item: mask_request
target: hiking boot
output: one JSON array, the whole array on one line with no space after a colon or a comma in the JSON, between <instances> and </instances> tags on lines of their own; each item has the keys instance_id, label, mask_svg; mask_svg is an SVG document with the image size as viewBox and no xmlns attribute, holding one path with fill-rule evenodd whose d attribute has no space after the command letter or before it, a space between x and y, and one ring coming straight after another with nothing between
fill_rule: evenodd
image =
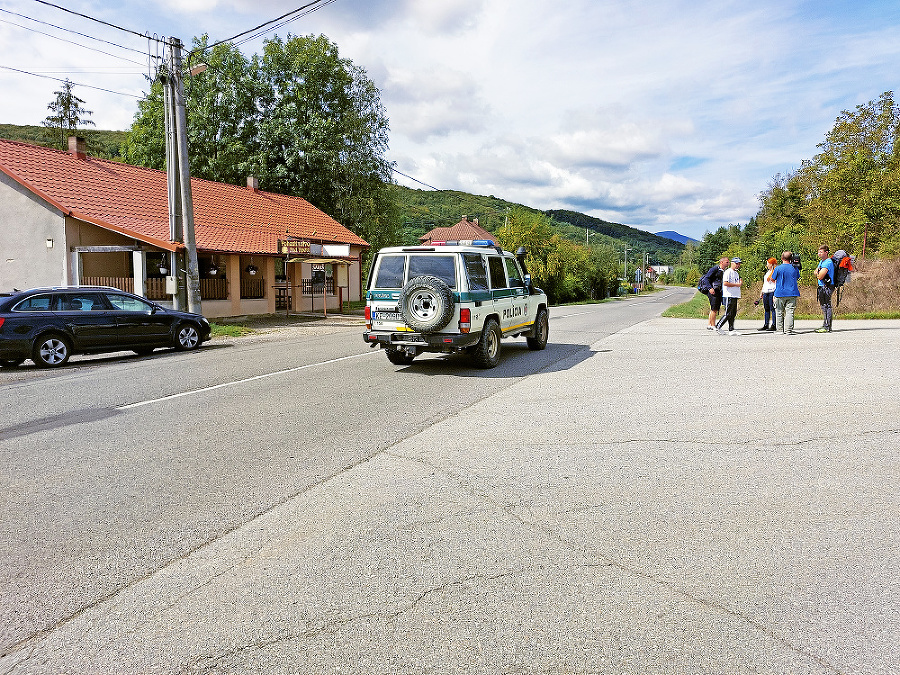
<instances>
[{"instance_id":1,"label":"hiking boot","mask_svg":"<svg viewBox=\"0 0 900 675\"><path fill-rule=\"evenodd\" d=\"M762 327L757 329L757 331L765 331L774 330L774 328L770 329L769 326L765 325Z\"/></svg>"},{"instance_id":2,"label":"hiking boot","mask_svg":"<svg viewBox=\"0 0 900 675\"><path fill-rule=\"evenodd\" d=\"M774 326L773 326L769 328L770 333L771 332L774 332L778 329Z\"/></svg>"}]
</instances>

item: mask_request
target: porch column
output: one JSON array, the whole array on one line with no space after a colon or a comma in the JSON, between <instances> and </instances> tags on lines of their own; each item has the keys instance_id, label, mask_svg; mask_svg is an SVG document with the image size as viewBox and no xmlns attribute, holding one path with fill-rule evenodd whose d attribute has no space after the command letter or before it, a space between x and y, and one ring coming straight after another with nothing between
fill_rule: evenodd
<instances>
[{"instance_id":1,"label":"porch column","mask_svg":"<svg viewBox=\"0 0 900 675\"><path fill-rule=\"evenodd\" d=\"M132 251L134 293L142 297L146 297L146 252L141 250Z\"/></svg>"}]
</instances>

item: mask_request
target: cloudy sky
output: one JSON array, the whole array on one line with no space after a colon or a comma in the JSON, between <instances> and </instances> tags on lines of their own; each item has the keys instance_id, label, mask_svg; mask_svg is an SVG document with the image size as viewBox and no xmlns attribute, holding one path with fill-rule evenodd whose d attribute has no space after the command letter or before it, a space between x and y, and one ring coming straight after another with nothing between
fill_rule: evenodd
<instances>
[{"instance_id":1,"label":"cloudy sky","mask_svg":"<svg viewBox=\"0 0 900 675\"><path fill-rule=\"evenodd\" d=\"M333 0L325 6L241 47L249 55L260 51L266 37L323 33L339 46L341 54L366 69L380 90L391 124L390 158L401 172L431 186L494 196L542 209L567 208L652 231L674 230L696 238L728 223L744 223L758 211L758 195L776 174L790 171L812 155L839 113L894 90L900 58L900 3L883 0L758 0L754 3L711 0ZM99 129L128 129L139 97L148 89L148 41L35 0L0 0L0 123L40 124L61 78L70 77ZM229 38L310 2L306 0L57 0L51 3L141 34L179 37L188 45L194 35L208 33L212 41ZM398 174L400 184L426 189Z\"/></svg>"}]
</instances>

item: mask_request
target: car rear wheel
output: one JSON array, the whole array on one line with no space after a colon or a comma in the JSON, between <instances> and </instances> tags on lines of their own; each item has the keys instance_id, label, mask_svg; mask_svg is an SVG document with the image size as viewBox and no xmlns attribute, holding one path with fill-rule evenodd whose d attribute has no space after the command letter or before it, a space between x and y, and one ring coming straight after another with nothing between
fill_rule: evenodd
<instances>
[{"instance_id":1,"label":"car rear wheel","mask_svg":"<svg viewBox=\"0 0 900 675\"><path fill-rule=\"evenodd\" d=\"M387 348L385 350L388 359L392 364L399 365L410 365L413 361L416 355L416 354L403 349Z\"/></svg>"},{"instance_id":2,"label":"car rear wheel","mask_svg":"<svg viewBox=\"0 0 900 675\"><path fill-rule=\"evenodd\" d=\"M69 359L71 352L71 347L67 339L59 335L51 335L41 336L34 344L32 355L32 360L40 367L59 367L65 364Z\"/></svg>"},{"instance_id":3,"label":"car rear wheel","mask_svg":"<svg viewBox=\"0 0 900 675\"><path fill-rule=\"evenodd\" d=\"M494 368L499 362L501 335L500 327L495 319L488 319L485 323L483 328L481 337L478 343L473 349L472 355L477 366L484 368Z\"/></svg>"},{"instance_id":4,"label":"car rear wheel","mask_svg":"<svg viewBox=\"0 0 900 675\"><path fill-rule=\"evenodd\" d=\"M4 359L0 360L0 368L13 368L17 367L24 362L24 359L19 358L15 359Z\"/></svg>"},{"instance_id":5,"label":"car rear wheel","mask_svg":"<svg viewBox=\"0 0 900 675\"><path fill-rule=\"evenodd\" d=\"M544 350L547 344L549 331L549 318L548 311L544 308L540 308L535 323L533 337L526 337L526 342L530 350Z\"/></svg>"},{"instance_id":6,"label":"car rear wheel","mask_svg":"<svg viewBox=\"0 0 900 675\"><path fill-rule=\"evenodd\" d=\"M419 276L409 280L400 292L400 312L405 322L413 329L422 332L436 332L446 326L451 320L454 310L454 299L452 291L445 282L435 276Z\"/></svg>"},{"instance_id":7,"label":"car rear wheel","mask_svg":"<svg viewBox=\"0 0 900 675\"><path fill-rule=\"evenodd\" d=\"M175 350L184 351L196 349L200 343L200 336L196 326L191 323L181 323L176 328L174 346Z\"/></svg>"}]
</instances>

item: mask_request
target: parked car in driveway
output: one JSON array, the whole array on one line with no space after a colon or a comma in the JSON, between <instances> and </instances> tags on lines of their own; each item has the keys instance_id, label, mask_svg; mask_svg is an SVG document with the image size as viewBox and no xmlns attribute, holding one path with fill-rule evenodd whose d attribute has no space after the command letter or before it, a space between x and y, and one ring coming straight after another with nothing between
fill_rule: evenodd
<instances>
[{"instance_id":1,"label":"parked car in driveway","mask_svg":"<svg viewBox=\"0 0 900 675\"><path fill-rule=\"evenodd\" d=\"M142 355L161 347L171 347L177 350L193 350L210 338L210 324L203 315L169 309L140 297L114 288L78 286L74 287L40 288L0 295L0 368L16 367L29 358L40 367L56 367L64 365L72 354L83 354L130 350Z\"/></svg>"}]
</instances>

